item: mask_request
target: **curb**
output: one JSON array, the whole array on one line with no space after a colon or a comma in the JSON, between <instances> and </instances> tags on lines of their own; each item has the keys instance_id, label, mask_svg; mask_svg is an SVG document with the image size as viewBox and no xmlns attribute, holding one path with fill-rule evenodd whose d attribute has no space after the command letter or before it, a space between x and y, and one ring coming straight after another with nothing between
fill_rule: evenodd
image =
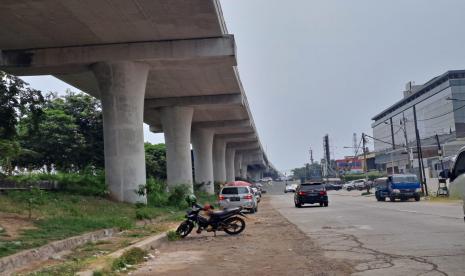
<instances>
[{"instance_id":1,"label":"curb","mask_svg":"<svg viewBox=\"0 0 465 276\"><path fill-rule=\"evenodd\" d=\"M133 248L139 248L147 251L156 249L158 247L162 244L167 241L166 235L167 231L154 236L149 237L134 244L118 250L109 254L105 256L113 259L119 257L126 251ZM100 264L100 265L93 267L84 271L79 272L75 275L84 276L92 276L94 271L104 269L104 265Z\"/></svg>"},{"instance_id":2,"label":"curb","mask_svg":"<svg viewBox=\"0 0 465 276\"><path fill-rule=\"evenodd\" d=\"M60 253L71 250L79 246L87 243L105 239L113 236L117 233L117 229L113 228L96 231L77 236L62 240L52 242L41 247L20 252L13 255L7 256L0 259L0 275L9 275L15 271L33 263L47 260Z\"/></svg>"}]
</instances>

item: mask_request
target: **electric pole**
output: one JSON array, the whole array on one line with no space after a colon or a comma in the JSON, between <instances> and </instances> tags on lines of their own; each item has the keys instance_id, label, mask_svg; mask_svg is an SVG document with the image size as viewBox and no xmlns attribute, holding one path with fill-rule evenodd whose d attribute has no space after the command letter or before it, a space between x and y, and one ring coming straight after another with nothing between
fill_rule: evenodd
<instances>
[{"instance_id":1,"label":"electric pole","mask_svg":"<svg viewBox=\"0 0 465 276\"><path fill-rule=\"evenodd\" d=\"M417 120L416 107L414 104L413 107L414 121L416 137L417 151L417 156L419 168L420 180L422 184L421 186L423 194L428 195L428 192L426 182L426 178L424 175L424 166L422 158L422 154L420 137L418 127Z\"/></svg>"},{"instance_id":2,"label":"electric pole","mask_svg":"<svg viewBox=\"0 0 465 276\"><path fill-rule=\"evenodd\" d=\"M363 150L364 162L363 167L364 169L365 179L368 180L368 174L367 161L366 144L366 138L364 133L362 133L362 140Z\"/></svg>"},{"instance_id":3,"label":"electric pole","mask_svg":"<svg viewBox=\"0 0 465 276\"><path fill-rule=\"evenodd\" d=\"M408 155L408 169L409 173L412 167L410 157L410 153L408 143L407 131L406 127L407 127L406 123L407 121L404 113L402 113L403 117L401 122L401 126L404 134L405 142L405 148Z\"/></svg>"}]
</instances>

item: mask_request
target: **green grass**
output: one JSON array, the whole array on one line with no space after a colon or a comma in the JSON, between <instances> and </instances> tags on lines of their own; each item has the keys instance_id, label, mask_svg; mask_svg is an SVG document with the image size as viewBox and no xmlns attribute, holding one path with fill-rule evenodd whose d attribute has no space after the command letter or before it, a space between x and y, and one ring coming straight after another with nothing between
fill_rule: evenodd
<instances>
[{"instance_id":1,"label":"green grass","mask_svg":"<svg viewBox=\"0 0 465 276\"><path fill-rule=\"evenodd\" d=\"M114 202L99 196L85 196L87 188L77 194L71 194L69 189L63 192L42 192L33 207L31 221L36 228L23 230L20 236L10 240L4 232L0 230L0 258L23 250L41 246L51 241L63 239L99 229L109 228L130 229L135 228L137 220L154 219L162 221L178 221L184 218L185 211L188 207L184 199L186 194L185 189L181 186L170 193L167 193L163 182L148 180L151 191L148 195L148 206ZM31 191L14 191L7 194L0 194L0 212L18 214L22 217L28 217L28 208L31 197ZM216 196L200 192L196 192L199 204L208 203L218 207ZM68 179L65 183L73 183L77 185L83 176L64 174L56 177L67 178L77 178L74 182ZM22 181L27 181L32 177L38 179L51 177L36 175L23 178ZM67 188L74 187L74 184L68 184ZM145 232L139 235L146 235Z\"/></svg>"},{"instance_id":2,"label":"green grass","mask_svg":"<svg viewBox=\"0 0 465 276\"><path fill-rule=\"evenodd\" d=\"M180 235L175 231L168 231L166 234L168 240L171 241L176 241L181 239Z\"/></svg>"},{"instance_id":3,"label":"green grass","mask_svg":"<svg viewBox=\"0 0 465 276\"><path fill-rule=\"evenodd\" d=\"M130 229L135 227L135 222L139 219L138 212L143 209L144 218L152 219L155 218L163 220L181 220L183 214L182 209L174 207L147 207L137 208L135 205L110 201L99 197L71 195L66 193L46 192L43 196L42 204L33 209L31 221L36 228L24 230L21 235L13 240L8 240L0 234L0 257L10 255L22 250L40 246L54 240L58 240L100 229L109 228ZM27 203L24 199L28 192L12 192L7 195L0 195L0 212L20 214L23 217L27 217Z\"/></svg>"},{"instance_id":4,"label":"green grass","mask_svg":"<svg viewBox=\"0 0 465 276\"><path fill-rule=\"evenodd\" d=\"M112 270L116 271L125 268L129 265L131 266L140 263L144 261L144 257L148 254L146 251L136 247L134 247L124 252L121 256L121 257L115 259L112 264Z\"/></svg>"}]
</instances>

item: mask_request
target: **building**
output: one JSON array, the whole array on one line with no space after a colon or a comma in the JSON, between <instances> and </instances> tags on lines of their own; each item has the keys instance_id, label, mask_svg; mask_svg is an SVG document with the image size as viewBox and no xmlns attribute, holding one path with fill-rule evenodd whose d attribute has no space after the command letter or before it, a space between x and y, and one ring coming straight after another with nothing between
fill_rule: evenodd
<instances>
[{"instance_id":1,"label":"building","mask_svg":"<svg viewBox=\"0 0 465 276\"><path fill-rule=\"evenodd\" d=\"M357 157L349 156L347 156L342 159L335 160L336 164L336 169L339 174L354 173L362 173L363 171L362 161Z\"/></svg>"},{"instance_id":2,"label":"building","mask_svg":"<svg viewBox=\"0 0 465 276\"><path fill-rule=\"evenodd\" d=\"M407 85L402 99L395 103L372 118L372 123L374 146L376 155L375 162L378 169L387 171L389 173L396 172L408 172L419 173L418 152L424 165L426 178L436 176L443 166L447 168L458 149L465 145L465 70L453 70L434 78L422 85L416 85L410 81ZM420 145L421 151L417 150Z\"/></svg>"}]
</instances>

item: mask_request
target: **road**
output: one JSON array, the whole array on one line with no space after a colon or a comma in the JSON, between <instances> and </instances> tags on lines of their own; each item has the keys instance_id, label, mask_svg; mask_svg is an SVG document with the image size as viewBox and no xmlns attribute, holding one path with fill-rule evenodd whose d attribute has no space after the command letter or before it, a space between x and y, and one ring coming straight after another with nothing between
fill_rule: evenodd
<instances>
[{"instance_id":1,"label":"road","mask_svg":"<svg viewBox=\"0 0 465 276\"><path fill-rule=\"evenodd\" d=\"M295 208L293 202L293 194L283 194L284 183L274 183L267 188L273 206L286 218L314 241L324 250L325 256L330 258L350 260L354 265L356 272L352 275L465 275L465 224L463 220L462 208L459 203L449 203L424 201L418 202L378 202L372 197L360 196L360 192L333 191L329 192L330 204L328 208L313 206L301 208Z\"/></svg>"}]
</instances>

